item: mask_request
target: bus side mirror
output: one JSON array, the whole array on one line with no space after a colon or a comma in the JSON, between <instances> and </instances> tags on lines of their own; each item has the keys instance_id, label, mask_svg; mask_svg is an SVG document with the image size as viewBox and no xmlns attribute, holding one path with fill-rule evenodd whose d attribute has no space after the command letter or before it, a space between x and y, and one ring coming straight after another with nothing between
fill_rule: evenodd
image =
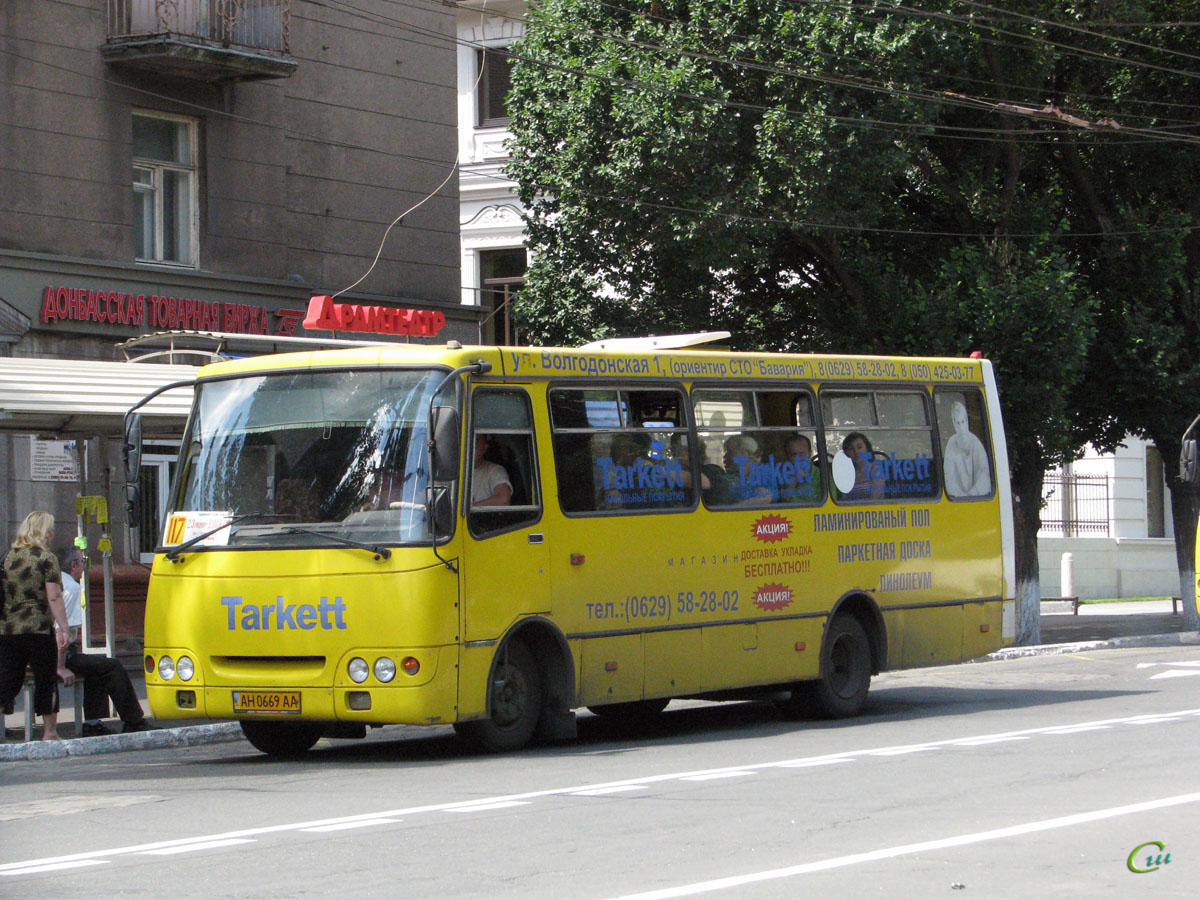
<instances>
[{"instance_id":1,"label":"bus side mirror","mask_svg":"<svg viewBox=\"0 0 1200 900\"><path fill-rule=\"evenodd\" d=\"M1192 487L1200 487L1200 440L1197 436L1197 426L1200 422L1200 415L1191 424L1182 436L1179 464L1179 479Z\"/></svg>"},{"instance_id":2,"label":"bus side mirror","mask_svg":"<svg viewBox=\"0 0 1200 900\"><path fill-rule=\"evenodd\" d=\"M448 482L458 478L460 433L458 411L451 407L435 407L432 412L432 419L430 424L431 442L431 459L432 481L437 482Z\"/></svg>"},{"instance_id":3,"label":"bus side mirror","mask_svg":"<svg viewBox=\"0 0 1200 900\"><path fill-rule=\"evenodd\" d=\"M1195 438L1182 441L1179 465L1179 479L1193 487L1200 487L1200 443Z\"/></svg>"},{"instance_id":4,"label":"bus side mirror","mask_svg":"<svg viewBox=\"0 0 1200 900\"><path fill-rule=\"evenodd\" d=\"M122 449L125 471L125 479L127 483L134 483L138 481L142 448L142 422L140 414L134 413L125 418Z\"/></svg>"},{"instance_id":5,"label":"bus side mirror","mask_svg":"<svg viewBox=\"0 0 1200 900\"><path fill-rule=\"evenodd\" d=\"M127 416L124 423L122 443L122 456L124 461L126 506L129 516L130 527L135 528L139 525L137 511L140 504L139 478L142 449L142 420L140 414L134 413Z\"/></svg>"}]
</instances>

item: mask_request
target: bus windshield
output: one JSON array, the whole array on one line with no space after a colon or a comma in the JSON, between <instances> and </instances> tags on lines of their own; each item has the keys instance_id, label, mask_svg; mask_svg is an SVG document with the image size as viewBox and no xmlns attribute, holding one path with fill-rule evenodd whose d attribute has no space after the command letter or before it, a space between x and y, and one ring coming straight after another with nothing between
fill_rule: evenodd
<instances>
[{"instance_id":1,"label":"bus windshield","mask_svg":"<svg viewBox=\"0 0 1200 900\"><path fill-rule=\"evenodd\" d=\"M426 437L430 394L444 374L431 369L376 370L291 372L211 381L198 386L192 421L185 441L176 511L213 513L230 517L229 546L303 547L345 540L393 544L430 541L426 512L428 473Z\"/></svg>"}]
</instances>

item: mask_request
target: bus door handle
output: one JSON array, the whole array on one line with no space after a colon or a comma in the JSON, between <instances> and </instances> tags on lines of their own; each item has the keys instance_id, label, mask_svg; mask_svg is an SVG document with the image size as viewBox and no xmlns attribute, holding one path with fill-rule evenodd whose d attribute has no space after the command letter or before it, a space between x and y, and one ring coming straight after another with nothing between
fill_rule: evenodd
<instances>
[{"instance_id":1,"label":"bus door handle","mask_svg":"<svg viewBox=\"0 0 1200 900\"><path fill-rule=\"evenodd\" d=\"M528 536L528 544L544 544L544 535L541 533L530 533Z\"/></svg>"}]
</instances>

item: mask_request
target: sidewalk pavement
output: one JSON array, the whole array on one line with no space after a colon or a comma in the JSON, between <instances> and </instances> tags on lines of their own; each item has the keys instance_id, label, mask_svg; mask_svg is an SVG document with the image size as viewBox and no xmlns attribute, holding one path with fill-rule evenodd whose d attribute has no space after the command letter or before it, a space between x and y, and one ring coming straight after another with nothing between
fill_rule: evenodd
<instances>
[{"instance_id":1,"label":"sidewalk pavement","mask_svg":"<svg viewBox=\"0 0 1200 900\"><path fill-rule=\"evenodd\" d=\"M1044 602L1040 621L1042 643L1036 646L1010 647L988 655L986 661L1105 648L1191 644L1200 645L1200 632L1185 631L1182 611L1173 614L1171 600L1081 605L1076 616L1069 603ZM212 723L202 720L170 720L170 727L161 727L153 731L82 738L74 737L73 692L65 691L59 717L59 732L66 740L55 742L23 742L24 712L18 697L16 713L6 719L5 741L0 742L0 762L25 759L49 759L123 751L183 747L244 740L237 722ZM145 687L140 655L121 657L146 710ZM110 719L105 723L119 731L120 720ZM41 732L40 718L35 728L35 736Z\"/></svg>"}]
</instances>

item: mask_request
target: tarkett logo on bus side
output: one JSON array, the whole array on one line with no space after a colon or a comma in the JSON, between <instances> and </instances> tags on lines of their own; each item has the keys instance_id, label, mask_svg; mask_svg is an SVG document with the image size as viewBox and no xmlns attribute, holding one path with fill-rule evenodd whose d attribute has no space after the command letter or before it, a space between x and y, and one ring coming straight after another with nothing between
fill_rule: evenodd
<instances>
[{"instance_id":1,"label":"tarkett logo on bus side","mask_svg":"<svg viewBox=\"0 0 1200 900\"><path fill-rule=\"evenodd\" d=\"M793 593L790 587L780 583L771 583L760 586L753 595L753 599L756 606L767 611L775 611L787 608L793 602Z\"/></svg>"},{"instance_id":2,"label":"tarkett logo on bus side","mask_svg":"<svg viewBox=\"0 0 1200 900\"><path fill-rule=\"evenodd\" d=\"M791 534L792 524L788 518L778 515L765 515L758 519L751 527L751 534L758 540L762 542L773 542L785 540Z\"/></svg>"}]
</instances>

